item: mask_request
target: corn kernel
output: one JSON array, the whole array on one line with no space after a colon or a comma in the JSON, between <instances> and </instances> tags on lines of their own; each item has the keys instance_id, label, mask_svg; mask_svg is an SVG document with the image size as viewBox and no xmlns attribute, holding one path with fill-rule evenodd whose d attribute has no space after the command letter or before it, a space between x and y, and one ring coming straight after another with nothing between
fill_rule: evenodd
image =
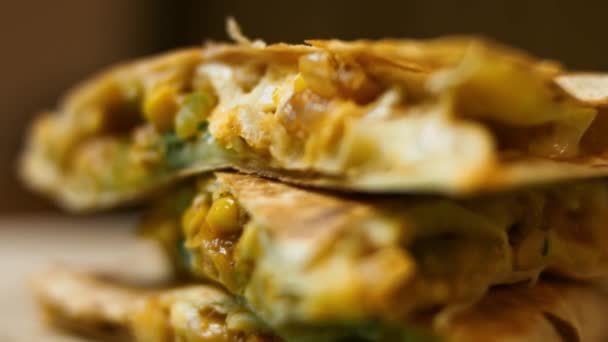
<instances>
[{"instance_id":1,"label":"corn kernel","mask_svg":"<svg viewBox=\"0 0 608 342\"><path fill-rule=\"evenodd\" d=\"M182 228L184 235L188 241L192 239L199 233L201 229L203 224L205 224L205 220L209 207L207 203L203 200L196 200L200 197L198 197L193 200L193 205L186 210L182 216Z\"/></svg>"},{"instance_id":2,"label":"corn kernel","mask_svg":"<svg viewBox=\"0 0 608 342\"><path fill-rule=\"evenodd\" d=\"M206 216L206 221L210 228L214 230L218 234L226 234L238 232L241 228L240 222L239 218L240 214L238 205L233 197L228 195L228 196L221 197L214 201Z\"/></svg>"},{"instance_id":3,"label":"corn kernel","mask_svg":"<svg viewBox=\"0 0 608 342\"><path fill-rule=\"evenodd\" d=\"M166 86L160 86L160 87L147 96L144 102L143 112L147 120L151 122L159 132L163 132L170 131L173 127L174 119L178 110L177 96L176 92L172 87Z\"/></svg>"},{"instance_id":4,"label":"corn kernel","mask_svg":"<svg viewBox=\"0 0 608 342\"><path fill-rule=\"evenodd\" d=\"M298 74L295 79L294 82L294 92L300 92L305 90L307 86L306 82L301 74Z\"/></svg>"},{"instance_id":5,"label":"corn kernel","mask_svg":"<svg viewBox=\"0 0 608 342\"><path fill-rule=\"evenodd\" d=\"M177 136L182 139L186 139L194 136L199 129L201 123L204 122L215 105L217 101L214 96L209 93L202 91L197 91L186 96L179 111L175 117L175 129Z\"/></svg>"}]
</instances>

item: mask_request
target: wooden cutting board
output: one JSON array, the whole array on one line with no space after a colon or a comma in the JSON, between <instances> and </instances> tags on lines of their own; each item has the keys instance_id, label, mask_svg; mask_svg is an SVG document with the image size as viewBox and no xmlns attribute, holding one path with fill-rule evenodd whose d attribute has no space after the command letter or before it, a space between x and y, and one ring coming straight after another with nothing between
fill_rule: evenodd
<instances>
[{"instance_id":1,"label":"wooden cutting board","mask_svg":"<svg viewBox=\"0 0 608 342\"><path fill-rule=\"evenodd\" d=\"M138 276L154 278L165 276L168 270L160 252L149 242L137 239L135 235L137 217L125 215L114 216L80 217L20 217L0 219L0 269L2 273L0 284L0 342L33 342L37 341L60 342L71 342L83 340L51 330L42 322L28 287L28 277L49 267L54 264L63 264L83 268L92 268L126 273L137 272Z\"/></svg>"}]
</instances>

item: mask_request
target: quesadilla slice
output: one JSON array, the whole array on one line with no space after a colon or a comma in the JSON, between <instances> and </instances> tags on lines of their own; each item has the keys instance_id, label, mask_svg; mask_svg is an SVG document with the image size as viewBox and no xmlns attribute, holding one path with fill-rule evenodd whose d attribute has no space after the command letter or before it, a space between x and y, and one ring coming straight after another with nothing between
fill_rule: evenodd
<instances>
[{"instance_id":1,"label":"quesadilla slice","mask_svg":"<svg viewBox=\"0 0 608 342\"><path fill-rule=\"evenodd\" d=\"M596 279L606 275L608 268L608 185L603 180L589 180L458 200L432 196L348 197L316 192L244 174L217 173L215 177L204 177L182 190L176 198L169 197L151 209L142 224L143 234L159 240L184 273L189 273L195 278L213 280L247 300L254 313L274 327L285 329L302 326L366 324L377 319L402 321L420 312L457 303L470 302L482 296L493 285L526 281L534 283L540 274L545 271L578 279Z\"/></svg>"},{"instance_id":2,"label":"quesadilla slice","mask_svg":"<svg viewBox=\"0 0 608 342\"><path fill-rule=\"evenodd\" d=\"M36 284L37 297L51 323L63 329L112 341L170 342L237 341L259 342L282 340L272 333L239 302L222 291L207 285L190 286L154 292L126 287L90 275L56 270L42 276ZM284 335L286 341L361 341L448 342L565 341L602 341L608 338L608 331L602 321L608 307L608 294L601 289L571 283L542 281L534 287L518 285L494 288L478 302L465 307L444 309L432 314L430 318L421 318L415 324L393 324L391 328L380 329L354 325L349 328L335 329L331 335L325 326L313 327L300 333L292 332Z\"/></svg>"},{"instance_id":3,"label":"quesadilla slice","mask_svg":"<svg viewBox=\"0 0 608 342\"><path fill-rule=\"evenodd\" d=\"M560 281L542 281L533 287L523 285L498 287L493 289L480 301L469 307L445 311L435 318L435 330L450 337L448 341L457 342L482 341L504 342L567 341L608 341L608 331L604 322L608 306L608 294L605 289Z\"/></svg>"},{"instance_id":4,"label":"quesadilla slice","mask_svg":"<svg viewBox=\"0 0 608 342\"><path fill-rule=\"evenodd\" d=\"M178 51L113 68L73 90L56 111L42 115L33 125L22 163L24 178L36 189L48 193L68 208L79 210L108 207L135 200L189 175L228 168L309 186L364 192L429 192L460 195L519 185L608 174L608 165L604 157L608 144L603 134L608 122L598 110L604 103L584 96L589 86L601 95L608 91L586 81L570 82L557 63L536 59L521 52L489 42L468 38L446 38L426 41L402 40L360 41L351 42L312 40L306 45L266 44L242 42L236 45L209 44L203 48Z\"/></svg>"},{"instance_id":5,"label":"quesadilla slice","mask_svg":"<svg viewBox=\"0 0 608 342\"><path fill-rule=\"evenodd\" d=\"M236 341L259 342L280 341L270 331L237 300L218 288L204 285L192 286L183 286L172 289L157 289L139 288L125 285L114 279L98 275L75 272L65 269L55 269L38 276L34 283L36 297L43 310L47 322L58 328L109 341L175 342L231 342Z\"/></svg>"}]
</instances>

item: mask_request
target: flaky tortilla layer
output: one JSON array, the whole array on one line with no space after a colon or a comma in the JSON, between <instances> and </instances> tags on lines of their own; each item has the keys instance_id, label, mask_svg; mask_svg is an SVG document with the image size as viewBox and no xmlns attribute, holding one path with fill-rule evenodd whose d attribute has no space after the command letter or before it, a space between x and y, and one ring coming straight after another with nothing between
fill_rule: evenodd
<instances>
[{"instance_id":1,"label":"flaky tortilla layer","mask_svg":"<svg viewBox=\"0 0 608 342\"><path fill-rule=\"evenodd\" d=\"M34 188L52 196L69 209L82 210L109 207L144 198L155 191L193 174L229 168L303 185L360 192L428 192L461 195L561 180L607 175L608 162L604 155L608 145L603 132L608 125L601 112L608 92L600 75L566 75L556 63L535 59L521 52L473 38L447 38L427 41L395 40L343 42L339 41L309 41L307 45L209 45L204 48L179 51L116 67L85 83L71 92L56 112L43 114L32 128L22 162L24 179Z\"/></svg>"},{"instance_id":2,"label":"flaky tortilla layer","mask_svg":"<svg viewBox=\"0 0 608 342\"><path fill-rule=\"evenodd\" d=\"M105 275L88 274L71 270L67 268L56 268L44 273L37 275L33 283L35 294L47 321L54 326L77 333L112 341L166 342L171 341L195 342L212 341L248 341L252 342L279 341L264 325L233 297L216 287L203 285L161 289L140 288L123 284L116 278Z\"/></svg>"},{"instance_id":3,"label":"flaky tortilla layer","mask_svg":"<svg viewBox=\"0 0 608 342\"><path fill-rule=\"evenodd\" d=\"M202 285L154 291L123 286L110 279L64 270L56 269L39 276L34 284L37 298L45 313L49 323L57 327L85 335L113 341L169 342L236 341L280 341L243 307L222 291L207 285ZM363 335L363 340L376 341L449 341L453 342L560 341L602 341L608 338L608 331L603 321L608 305L608 293L601 289L579 284L548 280L539 282L536 286L516 285L499 287L492 290L478 302L464 306L447 308L429 317L420 318L416 324L407 323L407 327L384 329L376 328L375 334ZM350 332L364 331L365 327L354 324L332 332L325 327L312 327L285 335L287 341L335 341L337 336L345 337ZM394 334L387 334L390 329Z\"/></svg>"},{"instance_id":4,"label":"flaky tortilla layer","mask_svg":"<svg viewBox=\"0 0 608 342\"><path fill-rule=\"evenodd\" d=\"M532 287L524 285L499 287L490 291L488 295L470 307L462 308L453 308L451 312L446 311L435 319L435 328L448 334L451 341L501 341L605 341L608 337L608 332L604 323L608 300L606 289L592 288L584 285L555 281L542 281Z\"/></svg>"}]
</instances>

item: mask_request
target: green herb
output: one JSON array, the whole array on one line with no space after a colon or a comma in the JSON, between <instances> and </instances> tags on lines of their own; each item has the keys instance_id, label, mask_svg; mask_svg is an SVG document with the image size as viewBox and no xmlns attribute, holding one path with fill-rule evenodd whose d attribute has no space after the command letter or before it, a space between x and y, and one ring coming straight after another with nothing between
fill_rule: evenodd
<instances>
[{"instance_id":1,"label":"green herb","mask_svg":"<svg viewBox=\"0 0 608 342\"><path fill-rule=\"evenodd\" d=\"M183 167L184 163L181 157L182 150L184 149L184 143L174 132L170 132L164 134L162 138L163 148L163 152L166 158L168 165L172 168L178 168Z\"/></svg>"},{"instance_id":2,"label":"green herb","mask_svg":"<svg viewBox=\"0 0 608 342\"><path fill-rule=\"evenodd\" d=\"M168 152L180 149L183 147L184 143L175 133L171 132L163 134L163 142L165 147Z\"/></svg>"},{"instance_id":3,"label":"green herb","mask_svg":"<svg viewBox=\"0 0 608 342\"><path fill-rule=\"evenodd\" d=\"M200 124L205 122L210 112L214 107L216 102L215 98L208 93L203 91L197 91L186 96L181 107L176 116L175 121L175 130L178 136L183 139L187 139L195 135L197 131L200 131Z\"/></svg>"},{"instance_id":4,"label":"green herb","mask_svg":"<svg viewBox=\"0 0 608 342\"><path fill-rule=\"evenodd\" d=\"M207 130L208 128L208 122L206 121L202 121L204 122L200 122L197 126L197 128L199 132L203 132Z\"/></svg>"}]
</instances>

